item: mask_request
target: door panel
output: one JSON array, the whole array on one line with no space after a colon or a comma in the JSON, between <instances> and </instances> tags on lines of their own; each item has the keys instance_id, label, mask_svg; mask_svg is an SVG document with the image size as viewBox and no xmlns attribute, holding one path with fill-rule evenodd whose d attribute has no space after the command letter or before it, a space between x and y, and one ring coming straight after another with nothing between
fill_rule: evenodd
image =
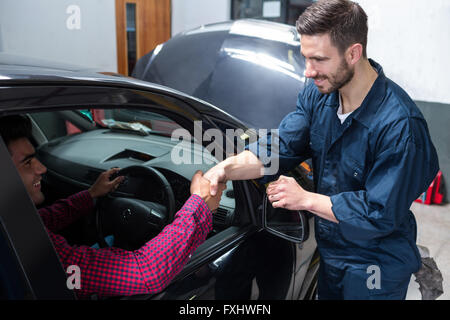
<instances>
[{"instance_id":1,"label":"door panel","mask_svg":"<svg viewBox=\"0 0 450 320\"><path fill-rule=\"evenodd\" d=\"M263 231L257 232L255 228L248 229L230 228L229 232L237 232L236 239L228 243L219 243L215 246L209 243L216 240L212 238L202 246L210 246L210 254L199 263L195 263L198 259L197 252L193 255L191 265L187 265L182 273L161 293L153 297L153 299L172 300L258 300L281 299L291 299L293 288L294 244ZM200 247L197 251L202 251Z\"/></svg>"}]
</instances>

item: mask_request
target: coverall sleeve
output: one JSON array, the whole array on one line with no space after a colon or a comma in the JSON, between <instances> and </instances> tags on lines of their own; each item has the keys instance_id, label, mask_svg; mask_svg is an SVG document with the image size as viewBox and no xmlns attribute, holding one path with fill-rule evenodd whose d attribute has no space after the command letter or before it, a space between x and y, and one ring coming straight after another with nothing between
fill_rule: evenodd
<instances>
[{"instance_id":1,"label":"coverall sleeve","mask_svg":"<svg viewBox=\"0 0 450 320\"><path fill-rule=\"evenodd\" d=\"M309 145L309 132L311 120L311 112L306 106L311 105L308 99L311 99L309 91L306 89L298 95L296 111L290 113L284 117L276 131L272 131L265 135L260 136L258 141L248 145L246 149L254 153L262 162L265 168L265 173L264 177L258 180L261 184L274 180L277 176L290 170L311 156Z\"/></svg>"},{"instance_id":2,"label":"coverall sleeve","mask_svg":"<svg viewBox=\"0 0 450 320\"><path fill-rule=\"evenodd\" d=\"M349 240L368 240L385 236L391 233L406 220L409 214L409 209L412 203L429 185L437 173L438 169L438 164L436 152L431 142L424 120L419 118L408 118L386 125L377 137L379 141L372 165L368 170L364 190L352 192L344 192L331 196L332 208L343 236Z\"/></svg>"}]
</instances>

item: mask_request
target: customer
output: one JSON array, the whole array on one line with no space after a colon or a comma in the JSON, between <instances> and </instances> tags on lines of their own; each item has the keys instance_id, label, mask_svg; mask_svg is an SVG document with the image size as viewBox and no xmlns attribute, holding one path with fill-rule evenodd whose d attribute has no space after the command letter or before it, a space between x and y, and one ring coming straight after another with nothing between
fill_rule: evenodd
<instances>
[{"instance_id":1,"label":"customer","mask_svg":"<svg viewBox=\"0 0 450 320\"><path fill-rule=\"evenodd\" d=\"M65 270L72 265L79 266L81 273L81 288L74 291L81 298L87 298L93 295L100 297L133 295L158 292L165 288L188 261L189 257L206 238L212 227L212 212L218 207L222 192L225 186L221 185L220 190L215 196L211 196L209 183L199 171L193 177L190 188L191 196L176 214L173 222L162 230L160 234L135 251L128 251L113 247L109 248L96 249L86 246L72 246L61 236L56 233L76 220L92 212L94 208L94 199L105 195L117 187L122 178L118 177L111 181L110 176L119 169L111 169L101 174L97 180L90 188L39 210L40 215ZM31 123L28 117L16 116L0 117L0 133L11 155L13 161L34 204L39 205L45 200L41 189L41 179L47 168L35 157L35 150L30 141L31 133Z\"/></svg>"}]
</instances>

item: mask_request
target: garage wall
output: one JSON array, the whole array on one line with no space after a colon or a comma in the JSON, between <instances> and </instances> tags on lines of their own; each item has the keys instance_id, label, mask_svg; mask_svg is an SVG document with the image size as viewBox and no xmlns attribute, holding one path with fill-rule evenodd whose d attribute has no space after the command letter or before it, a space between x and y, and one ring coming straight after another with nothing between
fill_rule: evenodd
<instances>
[{"instance_id":1,"label":"garage wall","mask_svg":"<svg viewBox=\"0 0 450 320\"><path fill-rule=\"evenodd\" d=\"M116 28L115 19L115 0L0 0L0 52L27 56L99 69L113 72L117 72ZM231 0L172 0L172 35L205 24L230 20ZM79 18L77 22L77 13L70 6L77 6L80 11Z\"/></svg>"},{"instance_id":2,"label":"garage wall","mask_svg":"<svg viewBox=\"0 0 450 320\"><path fill-rule=\"evenodd\" d=\"M450 198L450 131L448 127L450 120L450 60L448 56L450 51L450 0L435 0L431 1L415 0L356 0L368 14L369 21L368 55L382 65L387 76L402 86L415 101L427 120L433 142L438 152L440 165L447 187L447 202Z\"/></svg>"},{"instance_id":3,"label":"garage wall","mask_svg":"<svg viewBox=\"0 0 450 320\"><path fill-rule=\"evenodd\" d=\"M425 1L420 0L358 0L360 4L369 16L369 38L368 53L382 64L385 69L386 74L404 88L415 100L450 104L449 76L450 62L448 55L450 51L450 0L442 0Z\"/></svg>"},{"instance_id":4,"label":"garage wall","mask_svg":"<svg viewBox=\"0 0 450 320\"><path fill-rule=\"evenodd\" d=\"M115 20L115 0L0 0L0 51L12 54L29 56L37 58L115 72L117 71Z\"/></svg>"},{"instance_id":5,"label":"garage wall","mask_svg":"<svg viewBox=\"0 0 450 320\"><path fill-rule=\"evenodd\" d=\"M173 36L182 31L191 29L206 24L226 21L230 20L231 8L231 0L172 0L172 36Z\"/></svg>"}]
</instances>

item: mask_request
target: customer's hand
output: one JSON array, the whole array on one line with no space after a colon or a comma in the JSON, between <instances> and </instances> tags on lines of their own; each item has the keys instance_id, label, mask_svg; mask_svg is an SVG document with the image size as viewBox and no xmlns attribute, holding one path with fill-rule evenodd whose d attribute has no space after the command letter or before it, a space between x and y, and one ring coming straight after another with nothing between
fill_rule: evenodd
<instances>
[{"instance_id":1,"label":"customer's hand","mask_svg":"<svg viewBox=\"0 0 450 320\"><path fill-rule=\"evenodd\" d=\"M125 178L122 176L116 177L113 181L110 180L111 175L119 171L119 168L113 168L100 174L96 181L88 190L92 198L97 198L105 195L110 192L115 190L123 180Z\"/></svg>"},{"instance_id":2,"label":"customer's hand","mask_svg":"<svg viewBox=\"0 0 450 320\"><path fill-rule=\"evenodd\" d=\"M204 200L211 211L215 211L218 207L222 194L223 190L225 190L226 186L224 183L218 183L217 191L214 196L211 195L210 190L210 181L203 177L202 171L197 171L194 175L191 183L190 190L191 194L195 194L199 196Z\"/></svg>"}]
</instances>

